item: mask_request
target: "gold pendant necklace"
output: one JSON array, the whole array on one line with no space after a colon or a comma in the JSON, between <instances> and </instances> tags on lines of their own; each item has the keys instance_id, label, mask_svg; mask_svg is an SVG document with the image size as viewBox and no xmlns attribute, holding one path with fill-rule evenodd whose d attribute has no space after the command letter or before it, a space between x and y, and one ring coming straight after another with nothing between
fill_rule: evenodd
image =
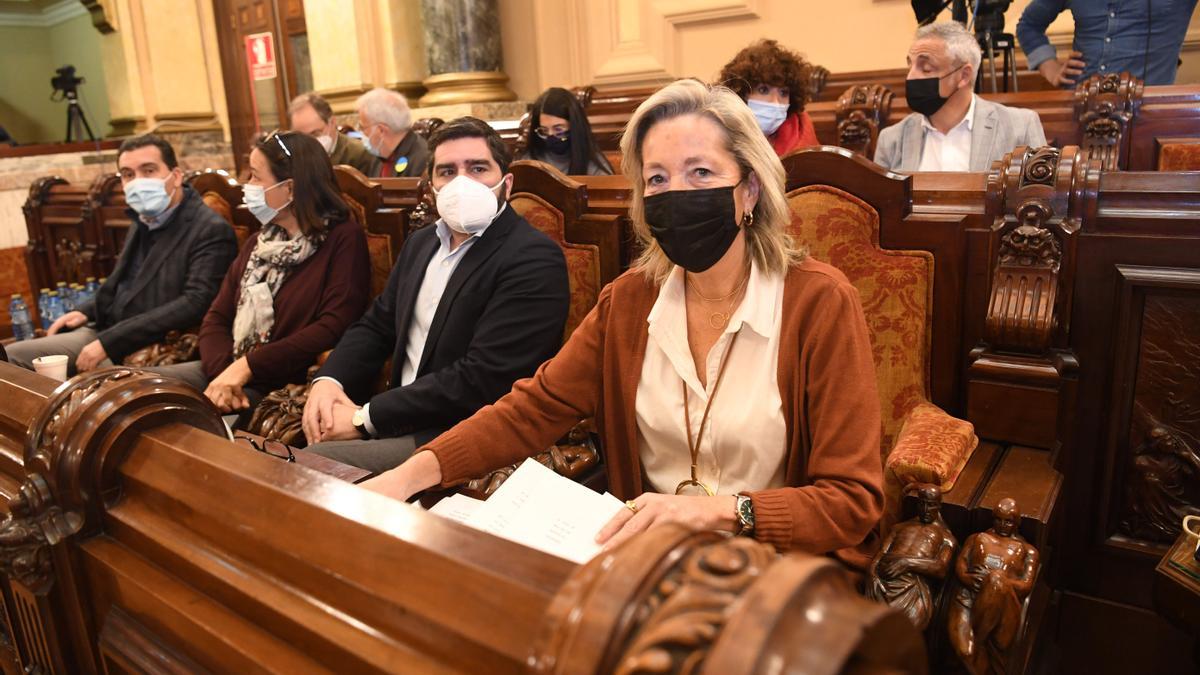
<instances>
[{"instance_id":1,"label":"gold pendant necklace","mask_svg":"<svg viewBox=\"0 0 1200 675\"><path fill-rule=\"evenodd\" d=\"M729 304L724 311L711 311L708 320L709 326L715 330L723 330L731 320L735 305L738 299L738 295L748 283L749 271L729 294L715 298L710 298L703 295L689 277L685 277L691 287L694 294L703 301L710 302L719 302L727 299L731 299Z\"/></svg>"},{"instance_id":2,"label":"gold pendant necklace","mask_svg":"<svg viewBox=\"0 0 1200 675\"><path fill-rule=\"evenodd\" d=\"M676 495L692 494L700 496L695 488L702 490L704 495L711 496L715 494L713 490L698 479L698 469L699 451L703 436L703 430L707 423L712 406L718 393L729 358L740 331L734 334L722 357L717 376L712 393L705 407L698 431L694 439L692 434L690 422L689 400L687 383L682 381L684 402L685 426L691 461L690 470L690 477L681 481L677 486L675 491Z\"/></svg>"}]
</instances>

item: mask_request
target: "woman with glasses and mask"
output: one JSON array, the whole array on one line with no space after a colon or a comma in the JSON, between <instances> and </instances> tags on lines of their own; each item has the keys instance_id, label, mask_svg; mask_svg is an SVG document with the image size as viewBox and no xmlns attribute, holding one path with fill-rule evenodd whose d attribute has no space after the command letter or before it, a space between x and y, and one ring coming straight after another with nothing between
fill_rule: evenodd
<instances>
[{"instance_id":1,"label":"woman with glasses and mask","mask_svg":"<svg viewBox=\"0 0 1200 675\"><path fill-rule=\"evenodd\" d=\"M256 142L249 156L250 179L243 187L245 205L263 227L244 244L225 277L220 290L204 318L198 341L200 360L152 369L180 378L199 389L224 413L241 413L238 423L246 421L263 395L286 384L305 382L308 370L320 354L332 348L344 332L365 310L371 295L370 260L363 228L354 221L338 187L326 152L314 138L297 132L274 133Z\"/></svg>"},{"instance_id":2,"label":"woman with glasses and mask","mask_svg":"<svg viewBox=\"0 0 1200 675\"><path fill-rule=\"evenodd\" d=\"M530 131L527 152L519 159L531 159L549 163L566 175L611 175L614 169L598 148L585 113L577 98L565 89L555 87L546 90L534 103L530 110Z\"/></svg>"},{"instance_id":3,"label":"woman with glasses and mask","mask_svg":"<svg viewBox=\"0 0 1200 675\"><path fill-rule=\"evenodd\" d=\"M857 291L836 269L808 257L786 232L790 220L782 165L748 109L732 90L681 80L651 95L633 114L622 139L623 171L633 187L630 213L643 252L632 269L604 289L596 306L556 356L494 405L485 408L420 449L405 464L364 484L371 489L402 499L429 487L454 485L543 450L581 419L594 417L603 441L609 490L627 505L599 534L598 541L612 547L643 530L670 522L749 535L783 550L832 553L851 566L864 569L878 545L876 529L883 503L879 408L871 347Z\"/></svg>"},{"instance_id":4,"label":"woman with glasses and mask","mask_svg":"<svg viewBox=\"0 0 1200 675\"><path fill-rule=\"evenodd\" d=\"M809 74L812 66L801 56L780 46L775 40L762 39L741 50L722 70L719 76L720 83L736 92L753 112L759 127L769 140L777 155L781 157L798 148L819 145L814 126L804 107L809 95Z\"/></svg>"}]
</instances>

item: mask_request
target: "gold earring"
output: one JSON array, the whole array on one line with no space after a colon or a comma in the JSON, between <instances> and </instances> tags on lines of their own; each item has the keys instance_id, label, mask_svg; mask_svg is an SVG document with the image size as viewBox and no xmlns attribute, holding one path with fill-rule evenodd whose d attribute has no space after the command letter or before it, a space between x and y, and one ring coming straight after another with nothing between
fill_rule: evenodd
<instances>
[{"instance_id":1,"label":"gold earring","mask_svg":"<svg viewBox=\"0 0 1200 675\"><path fill-rule=\"evenodd\" d=\"M742 228L748 228L753 226L754 220L754 216L753 211L749 211L744 214L741 224Z\"/></svg>"}]
</instances>

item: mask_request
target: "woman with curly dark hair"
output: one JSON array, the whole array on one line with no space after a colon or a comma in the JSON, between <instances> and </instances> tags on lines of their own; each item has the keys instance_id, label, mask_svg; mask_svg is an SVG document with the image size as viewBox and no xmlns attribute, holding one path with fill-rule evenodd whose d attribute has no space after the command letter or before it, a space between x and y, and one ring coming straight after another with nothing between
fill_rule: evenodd
<instances>
[{"instance_id":1,"label":"woman with curly dark hair","mask_svg":"<svg viewBox=\"0 0 1200 675\"><path fill-rule=\"evenodd\" d=\"M801 56L780 46L776 40L762 39L741 50L722 70L719 77L719 83L731 89L746 101L758 121L759 125L778 155L782 156L800 147L819 145L812 121L803 109L808 96L811 65Z\"/></svg>"}]
</instances>

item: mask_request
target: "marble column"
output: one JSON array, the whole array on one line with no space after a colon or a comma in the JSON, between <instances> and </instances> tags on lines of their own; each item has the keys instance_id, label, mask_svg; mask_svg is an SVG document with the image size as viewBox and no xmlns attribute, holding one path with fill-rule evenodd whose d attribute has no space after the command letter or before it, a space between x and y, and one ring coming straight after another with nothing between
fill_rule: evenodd
<instances>
[{"instance_id":1,"label":"marble column","mask_svg":"<svg viewBox=\"0 0 1200 675\"><path fill-rule=\"evenodd\" d=\"M422 17L426 33L426 53L430 76L423 81L428 92L420 101L421 106L516 100L516 95L507 87L508 77L502 71L502 54L497 0L421 0Z\"/></svg>"}]
</instances>

